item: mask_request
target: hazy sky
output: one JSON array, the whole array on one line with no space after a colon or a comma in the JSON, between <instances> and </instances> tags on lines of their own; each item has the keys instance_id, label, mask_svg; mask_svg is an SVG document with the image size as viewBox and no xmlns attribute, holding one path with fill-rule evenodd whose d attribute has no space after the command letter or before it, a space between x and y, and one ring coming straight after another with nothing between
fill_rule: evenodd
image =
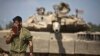
<instances>
[{"instance_id":1,"label":"hazy sky","mask_svg":"<svg viewBox=\"0 0 100 56\"><path fill-rule=\"evenodd\" d=\"M0 23L1 25L5 25L7 23L12 20L13 17L17 16L21 16L23 19L24 20L28 19L27 18L35 13L36 13L36 8L41 6L45 7L47 11L53 11L53 10L52 6L57 3L64 2L68 3L70 6L71 10L70 14L74 14L75 13L75 9L79 8L80 9L84 10L84 12L83 16L85 21L90 22L97 24L100 24L100 0L0 0Z\"/></svg>"}]
</instances>

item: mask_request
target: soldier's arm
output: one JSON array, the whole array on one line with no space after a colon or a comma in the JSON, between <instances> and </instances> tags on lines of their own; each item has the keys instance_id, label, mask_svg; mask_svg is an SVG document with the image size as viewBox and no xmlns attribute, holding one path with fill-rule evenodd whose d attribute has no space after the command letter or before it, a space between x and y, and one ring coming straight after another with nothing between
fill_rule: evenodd
<instances>
[{"instance_id":1,"label":"soldier's arm","mask_svg":"<svg viewBox=\"0 0 100 56\"><path fill-rule=\"evenodd\" d=\"M11 31L6 37L5 35L6 41L7 44L11 43L13 36L14 38L14 33Z\"/></svg>"},{"instance_id":2,"label":"soldier's arm","mask_svg":"<svg viewBox=\"0 0 100 56\"><path fill-rule=\"evenodd\" d=\"M30 52L30 56L33 56L33 45L32 41L29 41L29 46Z\"/></svg>"}]
</instances>

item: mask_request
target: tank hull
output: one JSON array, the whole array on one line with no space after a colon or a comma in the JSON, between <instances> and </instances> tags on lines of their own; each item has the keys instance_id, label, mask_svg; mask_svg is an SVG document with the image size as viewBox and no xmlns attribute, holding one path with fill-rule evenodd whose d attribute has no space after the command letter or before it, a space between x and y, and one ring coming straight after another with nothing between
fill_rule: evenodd
<instances>
[{"instance_id":1,"label":"tank hull","mask_svg":"<svg viewBox=\"0 0 100 56\"><path fill-rule=\"evenodd\" d=\"M33 47L34 52L33 53L38 55L41 54L49 55L47 54L51 55L55 55L55 56L59 54L60 56L60 54L63 55L69 55L67 54L72 55L82 55L80 54L87 55L100 55L100 33L93 34L91 33L93 35L87 35L86 33L82 34L84 33L58 33L44 32L39 32L31 31L31 34L34 36L32 40L33 40L33 45L34 49ZM8 45L6 44L4 39L3 36L9 31L0 31L0 36L1 34L0 39L0 47L5 50L8 51L10 50L10 45ZM29 49L27 47L27 53L29 53ZM90 38L87 38L88 37Z\"/></svg>"}]
</instances>

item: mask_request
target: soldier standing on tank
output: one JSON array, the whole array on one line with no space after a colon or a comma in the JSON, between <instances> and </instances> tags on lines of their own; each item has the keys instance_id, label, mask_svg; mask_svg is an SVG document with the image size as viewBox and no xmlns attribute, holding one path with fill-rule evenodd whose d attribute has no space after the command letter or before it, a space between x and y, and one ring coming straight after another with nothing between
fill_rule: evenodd
<instances>
[{"instance_id":1,"label":"soldier standing on tank","mask_svg":"<svg viewBox=\"0 0 100 56\"><path fill-rule=\"evenodd\" d=\"M55 23L56 22L59 26L60 27L62 24L65 28L66 26L65 27L66 22L66 18L69 16L67 15L70 11L69 5L63 2L62 2L58 4L55 4L53 7L55 14L54 12L56 19L56 20L52 22ZM61 28L59 28L59 29L60 29Z\"/></svg>"},{"instance_id":2,"label":"soldier standing on tank","mask_svg":"<svg viewBox=\"0 0 100 56\"><path fill-rule=\"evenodd\" d=\"M38 29L42 28L46 28L47 26L46 22L45 24L46 20L45 22L46 18L47 15L45 13L45 8L44 7L41 7L37 8L36 12L37 10L37 14L35 14L33 19L34 21L34 22L33 26L37 28Z\"/></svg>"},{"instance_id":3,"label":"soldier standing on tank","mask_svg":"<svg viewBox=\"0 0 100 56\"><path fill-rule=\"evenodd\" d=\"M7 37L6 35L6 43L9 44L11 43L11 47L10 52L11 50L10 54L11 52L11 56L25 56L26 55L26 51L28 44L29 46L30 52L30 56L33 56L33 50L32 39L32 35L31 35L29 30L28 30L22 26L22 18L19 16L15 16L17 17L13 18L13 25L10 33Z\"/></svg>"},{"instance_id":4,"label":"soldier standing on tank","mask_svg":"<svg viewBox=\"0 0 100 56\"><path fill-rule=\"evenodd\" d=\"M41 7L37 8L36 12L37 10L37 15L36 13L35 17L36 22L42 22L44 20L45 14L45 8L44 7Z\"/></svg>"},{"instance_id":5,"label":"soldier standing on tank","mask_svg":"<svg viewBox=\"0 0 100 56\"><path fill-rule=\"evenodd\" d=\"M57 14L57 17L66 17L69 12L70 12L70 8L69 5L63 2L59 3L61 4L57 4L53 6L53 7L55 11L56 16Z\"/></svg>"}]
</instances>

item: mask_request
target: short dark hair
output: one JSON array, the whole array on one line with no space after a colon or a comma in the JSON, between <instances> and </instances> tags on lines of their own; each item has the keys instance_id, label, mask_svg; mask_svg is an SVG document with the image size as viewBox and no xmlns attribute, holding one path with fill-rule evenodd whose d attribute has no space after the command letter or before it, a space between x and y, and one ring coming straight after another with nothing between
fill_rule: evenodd
<instances>
[{"instance_id":1,"label":"short dark hair","mask_svg":"<svg viewBox=\"0 0 100 56\"><path fill-rule=\"evenodd\" d=\"M13 22L18 21L18 22L22 22L22 18L19 16L17 16L13 18Z\"/></svg>"},{"instance_id":2,"label":"short dark hair","mask_svg":"<svg viewBox=\"0 0 100 56\"><path fill-rule=\"evenodd\" d=\"M45 8L44 7L41 7L37 8L37 12L38 11L42 10L45 11Z\"/></svg>"}]
</instances>

